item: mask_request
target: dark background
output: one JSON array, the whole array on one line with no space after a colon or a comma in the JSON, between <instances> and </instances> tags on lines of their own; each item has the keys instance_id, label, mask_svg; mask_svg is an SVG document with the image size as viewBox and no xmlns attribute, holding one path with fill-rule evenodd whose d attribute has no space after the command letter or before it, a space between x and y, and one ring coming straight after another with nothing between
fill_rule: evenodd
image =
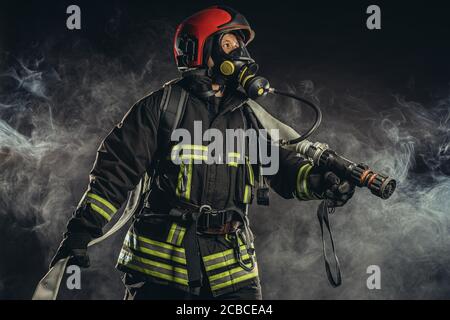
<instances>
[{"instance_id":1,"label":"dark background","mask_svg":"<svg viewBox=\"0 0 450 320\"><path fill-rule=\"evenodd\" d=\"M324 113L323 125L313 140L324 141L348 158L365 162L399 180L398 192L385 202L362 190L333 219L344 276L344 286L334 290L328 285L324 271L314 203L300 203L295 200L285 201L273 194L271 207L254 207L251 218L255 232L264 296L275 299L415 299L448 298L450 293L449 205L450 183L449 119L450 115L450 18L444 1L395 1L387 2L345 1L301 1L289 2L225 1L245 15L256 32L256 37L249 50L273 86L294 91L311 99L320 105ZM2 1L0 8L0 299L29 299L57 246L66 222L84 190L98 144L134 101L178 75L172 56L172 39L176 25L192 13L217 2L197 1ZM75 292L62 292L64 298L118 299L122 296L120 274L113 267L124 231L92 250L93 267L83 274L83 290ZM261 102L272 112L299 130L308 122L310 113L294 107L291 101L271 97ZM66 9L71 3L81 6L82 31L66 30ZM381 6L382 30L366 29L366 9L371 3ZM373 264L380 265L382 274L382 290L368 290L366 268Z\"/></svg>"}]
</instances>

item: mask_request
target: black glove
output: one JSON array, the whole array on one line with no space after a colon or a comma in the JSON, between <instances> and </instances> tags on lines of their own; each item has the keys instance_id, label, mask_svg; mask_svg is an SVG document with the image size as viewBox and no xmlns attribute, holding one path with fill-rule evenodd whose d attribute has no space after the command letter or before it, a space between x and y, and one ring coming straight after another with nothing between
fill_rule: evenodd
<instances>
[{"instance_id":1,"label":"black glove","mask_svg":"<svg viewBox=\"0 0 450 320\"><path fill-rule=\"evenodd\" d=\"M353 195L355 191L355 185L345 180L341 181L337 175L330 171L323 171L319 169L313 169L311 173L308 178L310 188L314 193L316 195L320 198L329 200L329 207L340 207L344 205Z\"/></svg>"},{"instance_id":2,"label":"black glove","mask_svg":"<svg viewBox=\"0 0 450 320\"><path fill-rule=\"evenodd\" d=\"M89 257L87 253L87 245L92 238L87 234L66 233L64 238L50 264L50 268L54 266L59 260L69 257L68 265L77 265L83 268L88 268L90 265L90 261Z\"/></svg>"}]
</instances>

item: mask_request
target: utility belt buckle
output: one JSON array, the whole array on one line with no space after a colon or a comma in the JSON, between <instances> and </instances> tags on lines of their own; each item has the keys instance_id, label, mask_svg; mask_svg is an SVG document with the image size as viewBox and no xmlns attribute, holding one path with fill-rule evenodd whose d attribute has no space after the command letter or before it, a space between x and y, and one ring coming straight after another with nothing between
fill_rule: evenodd
<instances>
[{"instance_id":1,"label":"utility belt buckle","mask_svg":"<svg viewBox=\"0 0 450 320\"><path fill-rule=\"evenodd\" d=\"M190 211L186 210L185 210L175 207L169 211L169 216L170 216L178 220L180 220L184 222L194 219L193 215L188 212Z\"/></svg>"},{"instance_id":2,"label":"utility belt buckle","mask_svg":"<svg viewBox=\"0 0 450 320\"><path fill-rule=\"evenodd\" d=\"M203 215L205 220L205 225L201 226L207 229L212 228L220 228L226 223L227 211L223 211L213 210L211 206L209 205L202 205L199 210L199 220Z\"/></svg>"}]
</instances>

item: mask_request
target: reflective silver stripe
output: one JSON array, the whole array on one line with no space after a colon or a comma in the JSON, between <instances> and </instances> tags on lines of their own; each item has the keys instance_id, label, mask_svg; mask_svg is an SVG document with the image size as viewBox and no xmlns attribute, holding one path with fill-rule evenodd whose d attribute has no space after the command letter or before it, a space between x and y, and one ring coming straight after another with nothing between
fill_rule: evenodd
<instances>
[{"instance_id":1,"label":"reflective silver stripe","mask_svg":"<svg viewBox=\"0 0 450 320\"><path fill-rule=\"evenodd\" d=\"M243 163L243 160L240 153L238 152L228 152L227 164L230 166L238 167L239 164Z\"/></svg>"},{"instance_id":2,"label":"reflective silver stripe","mask_svg":"<svg viewBox=\"0 0 450 320\"><path fill-rule=\"evenodd\" d=\"M115 213L116 211L111 210L111 208L100 201L96 198L92 198L88 196L87 202L91 205L92 209L101 215L107 220L110 221L112 217Z\"/></svg>"},{"instance_id":3,"label":"reflective silver stripe","mask_svg":"<svg viewBox=\"0 0 450 320\"><path fill-rule=\"evenodd\" d=\"M218 269L235 265L237 266L238 264L236 257L230 257L229 259L223 260L215 264L205 267L205 270L208 271L212 271ZM241 258L244 263L250 267L250 255L248 254L243 254Z\"/></svg>"},{"instance_id":4,"label":"reflective silver stripe","mask_svg":"<svg viewBox=\"0 0 450 320\"><path fill-rule=\"evenodd\" d=\"M206 161L208 158L208 148L207 146L199 145L176 145L172 148L170 157L172 161L179 160L179 159L186 160L184 159L201 160Z\"/></svg>"},{"instance_id":5,"label":"reflective silver stripe","mask_svg":"<svg viewBox=\"0 0 450 320\"><path fill-rule=\"evenodd\" d=\"M137 256L130 252L125 249L122 249L119 256L119 263L127 267L146 274L154 277L178 283L184 285L188 285L188 277L186 269L177 267Z\"/></svg>"},{"instance_id":6,"label":"reflective silver stripe","mask_svg":"<svg viewBox=\"0 0 450 320\"><path fill-rule=\"evenodd\" d=\"M211 288L212 291L216 291L236 284L253 278L258 277L258 269L256 264L255 267L251 272L245 270L241 267L237 267L219 274L209 277Z\"/></svg>"},{"instance_id":7,"label":"reflective silver stripe","mask_svg":"<svg viewBox=\"0 0 450 320\"><path fill-rule=\"evenodd\" d=\"M178 235L177 240L175 244L179 246L181 246L186 232L186 228L182 227L179 234Z\"/></svg>"},{"instance_id":8,"label":"reflective silver stripe","mask_svg":"<svg viewBox=\"0 0 450 320\"><path fill-rule=\"evenodd\" d=\"M176 194L178 197L182 197L189 201L190 197L191 189L192 178L193 164L193 160L191 159L188 163L182 162L180 165L180 172L179 170L177 185L176 190Z\"/></svg>"},{"instance_id":9,"label":"reflective silver stripe","mask_svg":"<svg viewBox=\"0 0 450 320\"><path fill-rule=\"evenodd\" d=\"M137 237L132 233L129 232L126 237L124 243L127 246L132 249L152 256L156 256L164 259L169 260L175 261L181 264L186 264L186 258L184 248L178 248L166 243L159 242L157 241L139 236Z\"/></svg>"},{"instance_id":10,"label":"reflective silver stripe","mask_svg":"<svg viewBox=\"0 0 450 320\"><path fill-rule=\"evenodd\" d=\"M309 163L307 163L300 167L300 168L297 174L296 192L295 193L296 197L300 200L308 200L317 199L310 191L309 189L308 182L309 173L313 166Z\"/></svg>"},{"instance_id":11,"label":"reflective silver stripe","mask_svg":"<svg viewBox=\"0 0 450 320\"><path fill-rule=\"evenodd\" d=\"M131 252L126 250L125 248L122 248L119 257L123 262L133 261L135 264L144 268L148 268L158 272L164 273L170 275L174 275L179 278L187 280L188 278L187 274L187 269L163 263L149 259L137 256Z\"/></svg>"},{"instance_id":12,"label":"reflective silver stripe","mask_svg":"<svg viewBox=\"0 0 450 320\"><path fill-rule=\"evenodd\" d=\"M96 194L89 192L91 193L87 193L87 197L90 199L94 199L100 202L104 205L113 213L117 212L117 208L115 206L105 199Z\"/></svg>"},{"instance_id":13,"label":"reflective silver stripe","mask_svg":"<svg viewBox=\"0 0 450 320\"><path fill-rule=\"evenodd\" d=\"M177 229L177 225L176 223L172 223L166 242L171 243L173 242L173 239L175 235L175 233Z\"/></svg>"},{"instance_id":14,"label":"reflective silver stripe","mask_svg":"<svg viewBox=\"0 0 450 320\"><path fill-rule=\"evenodd\" d=\"M235 254L234 249L228 249L228 250L211 255L203 257L204 264L207 271L210 270L217 269L213 267L224 263L225 263L231 259L235 258ZM240 246L241 254L243 256L247 255L247 250L244 244Z\"/></svg>"},{"instance_id":15,"label":"reflective silver stripe","mask_svg":"<svg viewBox=\"0 0 450 320\"><path fill-rule=\"evenodd\" d=\"M172 244L174 245L181 246L182 241L184 237L185 231L186 233L186 228L182 227L176 223L172 223L172 225L168 235L167 242Z\"/></svg>"}]
</instances>

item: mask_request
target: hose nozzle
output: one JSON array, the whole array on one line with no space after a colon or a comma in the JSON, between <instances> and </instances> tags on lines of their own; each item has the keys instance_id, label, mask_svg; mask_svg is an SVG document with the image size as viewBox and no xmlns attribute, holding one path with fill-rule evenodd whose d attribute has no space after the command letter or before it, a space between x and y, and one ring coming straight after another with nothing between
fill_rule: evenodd
<instances>
[{"instance_id":1,"label":"hose nozzle","mask_svg":"<svg viewBox=\"0 0 450 320\"><path fill-rule=\"evenodd\" d=\"M394 192L396 188L396 180L387 176L383 174L377 173L373 171L366 165L362 164L358 164L352 171L351 174L352 180L355 181L358 186L362 187L366 187L375 195L383 199L388 199Z\"/></svg>"}]
</instances>

